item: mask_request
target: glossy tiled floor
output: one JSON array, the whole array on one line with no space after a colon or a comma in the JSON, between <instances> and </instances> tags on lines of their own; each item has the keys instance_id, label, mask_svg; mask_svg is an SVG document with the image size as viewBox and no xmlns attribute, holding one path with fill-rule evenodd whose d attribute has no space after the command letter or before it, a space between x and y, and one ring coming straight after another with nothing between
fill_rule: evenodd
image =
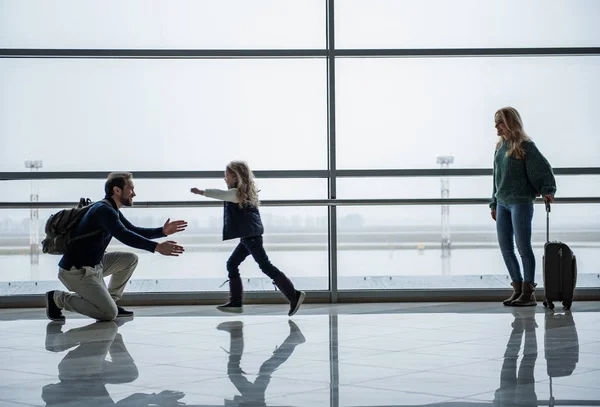
<instances>
[{"instance_id":1,"label":"glossy tiled floor","mask_svg":"<svg viewBox=\"0 0 600 407\"><path fill-rule=\"evenodd\" d=\"M515 309L489 303L455 304L413 304L389 304L307 305L292 319L286 318L284 305L248 306L245 314L232 316L219 314L211 307L137 307L135 319L100 323L68 313L65 325L48 323L42 310L0 310L0 406L179 406L541 406L550 404L551 391L557 405L600 406L600 303L575 303L573 313L545 311L543 307Z\"/></svg>"}]
</instances>

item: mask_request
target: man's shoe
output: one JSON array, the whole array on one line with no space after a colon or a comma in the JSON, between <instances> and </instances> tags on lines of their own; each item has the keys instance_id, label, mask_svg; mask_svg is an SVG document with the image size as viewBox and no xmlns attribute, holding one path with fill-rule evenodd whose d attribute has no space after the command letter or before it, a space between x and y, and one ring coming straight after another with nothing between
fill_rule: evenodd
<instances>
[{"instance_id":1,"label":"man's shoe","mask_svg":"<svg viewBox=\"0 0 600 407\"><path fill-rule=\"evenodd\" d=\"M66 321L50 321L46 326L45 349L51 352L61 352L68 349L75 344L69 344L61 343L61 341L56 341L56 339L59 335L63 335L62 328L65 322Z\"/></svg>"},{"instance_id":2,"label":"man's shoe","mask_svg":"<svg viewBox=\"0 0 600 407\"><path fill-rule=\"evenodd\" d=\"M118 312L117 317L133 317L134 315L134 313L135 312L126 310L120 306L117 305Z\"/></svg>"},{"instance_id":3,"label":"man's shoe","mask_svg":"<svg viewBox=\"0 0 600 407\"><path fill-rule=\"evenodd\" d=\"M62 314L62 310L57 306L54 300L54 296L55 290L46 292L46 314L48 318L53 321L64 322L66 318Z\"/></svg>"},{"instance_id":4,"label":"man's shoe","mask_svg":"<svg viewBox=\"0 0 600 407\"><path fill-rule=\"evenodd\" d=\"M292 316L297 312L304 300L306 296L306 293L302 291L296 291L295 295L295 299L294 301L290 303L290 310L288 314L288 316Z\"/></svg>"},{"instance_id":5,"label":"man's shoe","mask_svg":"<svg viewBox=\"0 0 600 407\"><path fill-rule=\"evenodd\" d=\"M216 308L221 311L223 312L232 313L242 313L243 311L243 305L242 301L229 301L228 303L221 305L217 306Z\"/></svg>"},{"instance_id":6,"label":"man's shoe","mask_svg":"<svg viewBox=\"0 0 600 407\"><path fill-rule=\"evenodd\" d=\"M113 320L111 321L105 321L114 323L117 327L120 327L126 323L127 323L133 320L133 316L129 317L117 317Z\"/></svg>"}]
</instances>

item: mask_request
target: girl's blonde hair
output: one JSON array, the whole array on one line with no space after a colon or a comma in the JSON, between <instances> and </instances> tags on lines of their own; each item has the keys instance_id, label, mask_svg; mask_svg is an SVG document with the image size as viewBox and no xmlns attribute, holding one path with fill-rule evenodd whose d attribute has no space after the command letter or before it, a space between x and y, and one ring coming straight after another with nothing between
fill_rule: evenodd
<instances>
[{"instance_id":1,"label":"girl's blonde hair","mask_svg":"<svg viewBox=\"0 0 600 407\"><path fill-rule=\"evenodd\" d=\"M232 161L227 165L226 170L232 173L236 177L237 199L238 197L239 206L243 207L246 203L257 207L261 204L258 198L258 192L254 180L254 175L245 161Z\"/></svg>"},{"instance_id":2,"label":"girl's blonde hair","mask_svg":"<svg viewBox=\"0 0 600 407\"><path fill-rule=\"evenodd\" d=\"M507 128L508 132L507 143L509 144L509 148L507 152L507 156L512 156L518 159L524 159L525 153L522 143L526 141L531 141L531 138L525 133L522 120L520 115L516 109L512 107L503 107L496 112L494 116L496 122L502 120ZM496 145L496 150L500 149L504 139L501 137Z\"/></svg>"}]
</instances>

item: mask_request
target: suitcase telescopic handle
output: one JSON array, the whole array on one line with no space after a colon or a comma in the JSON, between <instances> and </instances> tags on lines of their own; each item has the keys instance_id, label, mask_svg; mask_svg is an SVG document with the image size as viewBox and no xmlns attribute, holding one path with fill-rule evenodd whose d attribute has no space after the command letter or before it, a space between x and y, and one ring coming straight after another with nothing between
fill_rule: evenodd
<instances>
[{"instance_id":1,"label":"suitcase telescopic handle","mask_svg":"<svg viewBox=\"0 0 600 407\"><path fill-rule=\"evenodd\" d=\"M546 212L546 242L549 242L549 215L551 211L550 201L544 200Z\"/></svg>"}]
</instances>

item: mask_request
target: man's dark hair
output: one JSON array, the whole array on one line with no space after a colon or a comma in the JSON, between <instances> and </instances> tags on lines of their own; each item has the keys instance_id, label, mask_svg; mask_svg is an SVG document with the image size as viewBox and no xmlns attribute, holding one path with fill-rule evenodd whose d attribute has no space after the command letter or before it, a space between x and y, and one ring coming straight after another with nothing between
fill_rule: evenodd
<instances>
[{"instance_id":1,"label":"man's dark hair","mask_svg":"<svg viewBox=\"0 0 600 407\"><path fill-rule=\"evenodd\" d=\"M117 187L121 189L124 189L127 180L132 179L132 173L126 172L115 172L109 174L107 180L105 184L105 197L108 198L112 197L113 193L113 187Z\"/></svg>"}]
</instances>

